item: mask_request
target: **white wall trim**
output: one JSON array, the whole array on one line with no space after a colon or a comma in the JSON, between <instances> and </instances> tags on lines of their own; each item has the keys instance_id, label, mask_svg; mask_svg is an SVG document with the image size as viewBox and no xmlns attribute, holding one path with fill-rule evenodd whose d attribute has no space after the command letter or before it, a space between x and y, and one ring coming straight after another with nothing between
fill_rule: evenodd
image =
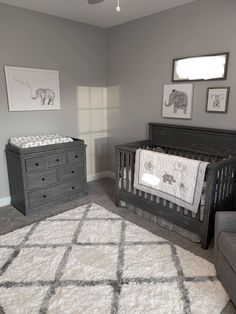
<instances>
[{"instance_id":1,"label":"white wall trim","mask_svg":"<svg viewBox=\"0 0 236 314\"><path fill-rule=\"evenodd\" d=\"M0 207L2 207L10 205L11 201L11 198L9 197L4 197L6 198L1 198L0 201Z\"/></svg>"},{"instance_id":2,"label":"white wall trim","mask_svg":"<svg viewBox=\"0 0 236 314\"><path fill-rule=\"evenodd\" d=\"M103 172L97 173L93 175L88 175L87 177L87 181L89 182L99 179L107 177L114 179L115 178L115 174L113 172L109 171L105 171Z\"/></svg>"},{"instance_id":3,"label":"white wall trim","mask_svg":"<svg viewBox=\"0 0 236 314\"><path fill-rule=\"evenodd\" d=\"M87 176L87 181L89 182L99 179L107 177L114 179L115 178L115 174L113 172L109 171L105 171L103 172L102 172L92 175ZM10 195L9 197L1 198L0 199L0 207L2 207L10 205L11 201Z\"/></svg>"}]
</instances>

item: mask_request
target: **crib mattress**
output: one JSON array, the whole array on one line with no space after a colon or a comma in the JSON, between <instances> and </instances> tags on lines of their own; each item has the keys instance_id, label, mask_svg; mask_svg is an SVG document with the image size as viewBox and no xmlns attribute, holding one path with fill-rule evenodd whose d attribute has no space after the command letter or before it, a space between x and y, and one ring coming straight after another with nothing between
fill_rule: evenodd
<instances>
[{"instance_id":1,"label":"crib mattress","mask_svg":"<svg viewBox=\"0 0 236 314\"><path fill-rule=\"evenodd\" d=\"M43 146L47 145L65 143L69 142L73 142L73 139L69 137L60 135L58 134L53 134L49 135L39 135L35 136L17 137L13 137L9 139L9 144L21 149L33 147Z\"/></svg>"}]
</instances>

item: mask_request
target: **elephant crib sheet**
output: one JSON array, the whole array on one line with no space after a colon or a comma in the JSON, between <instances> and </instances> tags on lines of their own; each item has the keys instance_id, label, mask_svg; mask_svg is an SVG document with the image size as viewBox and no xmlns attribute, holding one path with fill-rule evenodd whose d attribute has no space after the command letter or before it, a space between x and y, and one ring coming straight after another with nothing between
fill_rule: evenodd
<instances>
[{"instance_id":1,"label":"elephant crib sheet","mask_svg":"<svg viewBox=\"0 0 236 314\"><path fill-rule=\"evenodd\" d=\"M152 194L167 200L193 212L197 214L204 184L205 173L208 162L190 159L182 157L140 149L136 150L135 174L134 177L134 187L139 190Z\"/></svg>"},{"instance_id":2,"label":"elephant crib sheet","mask_svg":"<svg viewBox=\"0 0 236 314\"><path fill-rule=\"evenodd\" d=\"M73 139L69 137L58 135L60 134L54 134L50 135L39 135L35 136L17 137L13 137L9 139L9 144L19 148L25 148L42 146L54 144L65 143L69 142L73 142Z\"/></svg>"}]
</instances>

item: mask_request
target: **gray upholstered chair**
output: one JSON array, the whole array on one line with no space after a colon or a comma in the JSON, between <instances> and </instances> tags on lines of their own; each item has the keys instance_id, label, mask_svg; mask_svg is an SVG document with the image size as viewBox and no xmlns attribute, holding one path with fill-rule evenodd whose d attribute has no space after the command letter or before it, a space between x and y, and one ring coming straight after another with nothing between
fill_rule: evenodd
<instances>
[{"instance_id":1,"label":"gray upholstered chair","mask_svg":"<svg viewBox=\"0 0 236 314\"><path fill-rule=\"evenodd\" d=\"M215 241L214 258L217 275L221 281L226 290L235 306L236 306L236 212L216 212L215 229Z\"/></svg>"}]
</instances>

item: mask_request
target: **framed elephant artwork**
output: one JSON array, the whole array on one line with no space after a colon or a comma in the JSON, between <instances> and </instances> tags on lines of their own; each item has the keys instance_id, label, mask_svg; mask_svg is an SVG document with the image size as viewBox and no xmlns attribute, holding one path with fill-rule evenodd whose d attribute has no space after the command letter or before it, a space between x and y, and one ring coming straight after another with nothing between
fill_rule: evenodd
<instances>
[{"instance_id":1,"label":"framed elephant artwork","mask_svg":"<svg viewBox=\"0 0 236 314\"><path fill-rule=\"evenodd\" d=\"M9 111L24 111L47 110L56 110L60 109L60 101L59 78L59 72L54 70L49 70L26 68L6 66L5 71L8 99Z\"/></svg>"},{"instance_id":2,"label":"framed elephant artwork","mask_svg":"<svg viewBox=\"0 0 236 314\"><path fill-rule=\"evenodd\" d=\"M162 116L165 118L191 119L192 115L192 111L193 91L193 84L172 84L168 85L164 85L163 98Z\"/></svg>"},{"instance_id":3,"label":"framed elephant artwork","mask_svg":"<svg viewBox=\"0 0 236 314\"><path fill-rule=\"evenodd\" d=\"M208 88L207 99L207 103L206 110L207 112L218 113L227 113L228 107L229 97L230 87L218 87L216 88Z\"/></svg>"}]
</instances>

